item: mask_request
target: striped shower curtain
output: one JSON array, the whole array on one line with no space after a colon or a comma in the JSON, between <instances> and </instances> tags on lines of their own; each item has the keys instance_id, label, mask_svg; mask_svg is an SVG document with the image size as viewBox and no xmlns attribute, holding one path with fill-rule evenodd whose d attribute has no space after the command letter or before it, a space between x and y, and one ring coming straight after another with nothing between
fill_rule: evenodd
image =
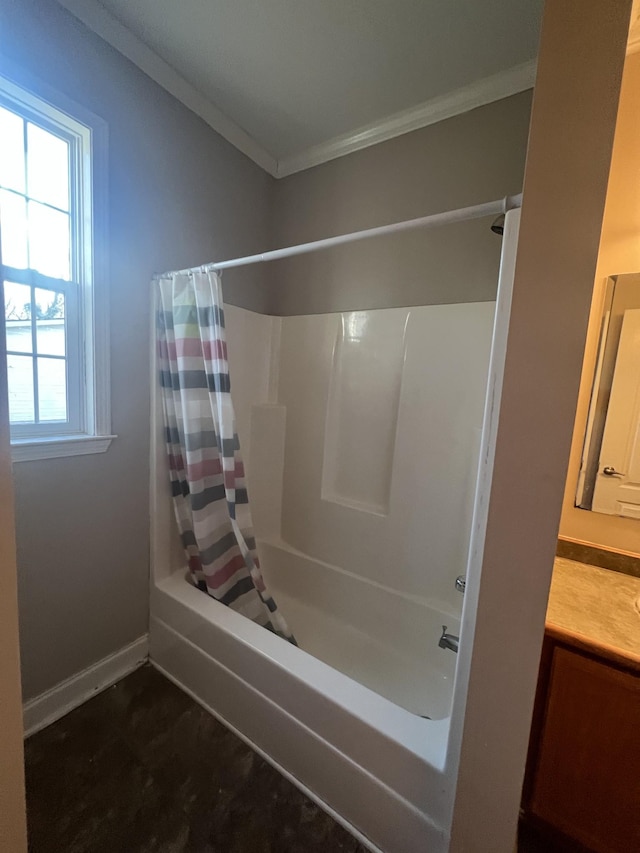
<instances>
[{"instance_id":1,"label":"striped shower curtain","mask_svg":"<svg viewBox=\"0 0 640 853\"><path fill-rule=\"evenodd\" d=\"M175 514L193 581L198 588L252 620L295 642L283 618L265 587L258 560L231 396L220 279L217 273L194 270L186 274L173 274L159 279L160 302L157 320L158 347L166 441Z\"/></svg>"}]
</instances>

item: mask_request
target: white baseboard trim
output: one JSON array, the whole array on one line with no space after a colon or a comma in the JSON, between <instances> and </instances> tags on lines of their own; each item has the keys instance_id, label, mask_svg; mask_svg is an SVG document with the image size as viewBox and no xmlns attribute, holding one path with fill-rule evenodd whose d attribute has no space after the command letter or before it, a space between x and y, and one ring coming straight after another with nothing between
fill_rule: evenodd
<instances>
[{"instance_id":1,"label":"white baseboard trim","mask_svg":"<svg viewBox=\"0 0 640 853\"><path fill-rule=\"evenodd\" d=\"M148 660L149 639L146 633L130 644L97 662L91 666L27 702L23 706L24 734L27 737L51 724L142 665Z\"/></svg>"}]
</instances>

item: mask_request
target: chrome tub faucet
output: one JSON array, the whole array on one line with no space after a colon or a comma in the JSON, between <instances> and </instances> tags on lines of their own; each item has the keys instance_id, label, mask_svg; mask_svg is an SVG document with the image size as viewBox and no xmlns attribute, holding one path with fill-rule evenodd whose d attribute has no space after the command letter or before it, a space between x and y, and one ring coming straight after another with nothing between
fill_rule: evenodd
<instances>
[{"instance_id":1,"label":"chrome tub faucet","mask_svg":"<svg viewBox=\"0 0 640 853\"><path fill-rule=\"evenodd\" d=\"M451 634L447 634L447 626L442 625L442 634L439 639L438 646L444 649L449 649L457 653L459 646L459 637Z\"/></svg>"}]
</instances>

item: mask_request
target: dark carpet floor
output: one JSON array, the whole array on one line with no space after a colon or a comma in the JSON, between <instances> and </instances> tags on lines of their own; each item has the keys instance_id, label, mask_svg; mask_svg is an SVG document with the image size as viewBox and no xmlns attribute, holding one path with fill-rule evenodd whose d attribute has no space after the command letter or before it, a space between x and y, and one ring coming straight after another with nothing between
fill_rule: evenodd
<instances>
[{"instance_id":1,"label":"dark carpet floor","mask_svg":"<svg viewBox=\"0 0 640 853\"><path fill-rule=\"evenodd\" d=\"M26 741L25 752L30 853L367 853L366 849L268 764L191 699L150 666L145 666ZM523 828L518 848L519 853L554 853L548 843Z\"/></svg>"},{"instance_id":2,"label":"dark carpet floor","mask_svg":"<svg viewBox=\"0 0 640 853\"><path fill-rule=\"evenodd\" d=\"M263 853L365 853L365 848L269 765L191 699L151 667L145 666L25 742L28 819L31 853Z\"/></svg>"}]
</instances>

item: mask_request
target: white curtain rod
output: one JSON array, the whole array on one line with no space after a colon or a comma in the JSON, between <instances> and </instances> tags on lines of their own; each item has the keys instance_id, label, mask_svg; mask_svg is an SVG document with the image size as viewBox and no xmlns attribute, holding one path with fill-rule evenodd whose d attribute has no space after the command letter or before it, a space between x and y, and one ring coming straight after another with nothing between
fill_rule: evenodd
<instances>
[{"instance_id":1,"label":"white curtain rod","mask_svg":"<svg viewBox=\"0 0 640 853\"><path fill-rule=\"evenodd\" d=\"M253 255L221 262L215 262L192 268L155 275L156 279L178 274L188 274L197 271L219 271L229 268L270 261L324 249L369 238L420 228L431 228L492 215L498 215L521 206L522 194L508 196L498 200L400 222L359 231Z\"/></svg>"}]
</instances>

